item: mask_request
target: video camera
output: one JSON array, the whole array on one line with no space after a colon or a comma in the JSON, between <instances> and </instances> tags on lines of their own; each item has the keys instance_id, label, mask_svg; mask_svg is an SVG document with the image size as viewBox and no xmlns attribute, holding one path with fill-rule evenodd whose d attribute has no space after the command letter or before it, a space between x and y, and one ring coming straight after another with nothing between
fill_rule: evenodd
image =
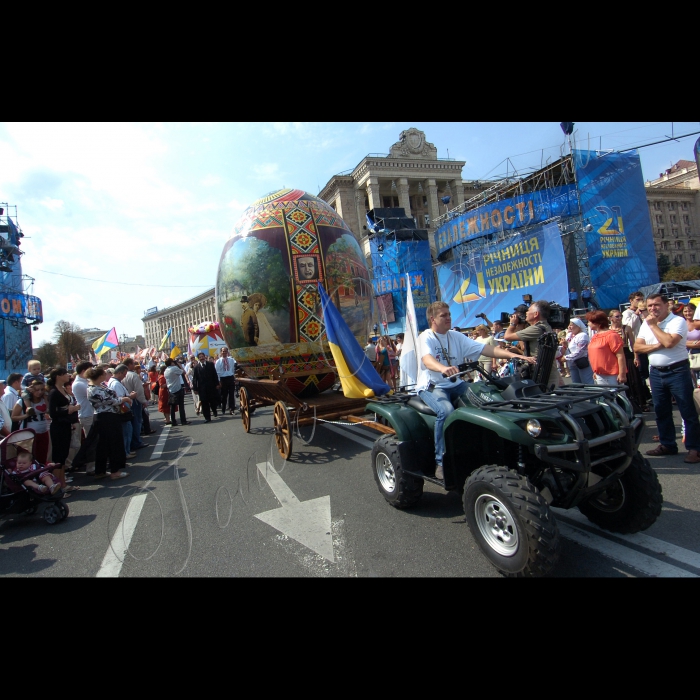
<instances>
[{"instance_id":1,"label":"video camera","mask_svg":"<svg viewBox=\"0 0 700 700\"><path fill-rule=\"evenodd\" d=\"M550 302L550 316L548 321L553 330L566 330L570 322L571 312L568 307L563 307L554 302Z\"/></svg>"}]
</instances>

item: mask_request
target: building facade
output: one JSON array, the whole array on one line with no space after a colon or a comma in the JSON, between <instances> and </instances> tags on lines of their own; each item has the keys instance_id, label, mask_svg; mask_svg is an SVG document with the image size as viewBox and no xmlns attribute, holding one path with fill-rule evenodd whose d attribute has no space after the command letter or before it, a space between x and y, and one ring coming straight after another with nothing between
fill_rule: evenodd
<instances>
[{"instance_id":1,"label":"building facade","mask_svg":"<svg viewBox=\"0 0 700 700\"><path fill-rule=\"evenodd\" d=\"M697 164L691 161L681 160L654 180L645 183L657 258L662 254L667 256L673 266L690 266L700 264L700 182Z\"/></svg>"},{"instance_id":2,"label":"building facade","mask_svg":"<svg viewBox=\"0 0 700 700\"><path fill-rule=\"evenodd\" d=\"M335 209L354 233L368 260L370 254L366 226L366 212L378 208L402 207L407 215L415 220L417 228L434 231L433 222L442 214L483 191L484 183L462 181L462 172L465 162L447 158L438 158L436 146L426 141L425 132L412 128L401 132L398 142L391 146L389 154L369 154L351 170L333 176L317 195ZM430 236L431 250L435 250L433 236ZM441 201L445 197L451 197L447 205Z\"/></svg>"},{"instance_id":3,"label":"building facade","mask_svg":"<svg viewBox=\"0 0 700 700\"><path fill-rule=\"evenodd\" d=\"M147 315L142 318L144 329L145 347L159 347L162 340L168 329L172 328L171 340L185 353L188 346L189 338L188 329L205 322L217 321L215 298L215 288L210 289L199 295L174 306L163 309Z\"/></svg>"}]
</instances>

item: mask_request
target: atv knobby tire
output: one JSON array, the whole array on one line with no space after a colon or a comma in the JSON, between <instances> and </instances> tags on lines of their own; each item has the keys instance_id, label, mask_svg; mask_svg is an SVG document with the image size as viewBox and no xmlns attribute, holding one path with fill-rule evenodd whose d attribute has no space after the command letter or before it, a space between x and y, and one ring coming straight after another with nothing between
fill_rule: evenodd
<instances>
[{"instance_id":1,"label":"atv knobby tire","mask_svg":"<svg viewBox=\"0 0 700 700\"><path fill-rule=\"evenodd\" d=\"M372 466L374 477L380 491L389 504L397 508L407 508L415 505L422 496L424 480L405 475L401 464L397 440L392 436L384 436L375 442L372 451Z\"/></svg>"},{"instance_id":2,"label":"atv knobby tire","mask_svg":"<svg viewBox=\"0 0 700 700\"><path fill-rule=\"evenodd\" d=\"M578 506L580 511L592 522L607 531L626 534L632 534L646 529L654 523L661 513L663 500L662 489L656 473L648 461L637 451L630 464L619 480L602 492L595 495Z\"/></svg>"},{"instance_id":3,"label":"atv knobby tire","mask_svg":"<svg viewBox=\"0 0 700 700\"><path fill-rule=\"evenodd\" d=\"M547 575L554 567L558 559L560 542L558 527L546 501L527 478L502 466L490 465L477 469L466 482L463 499L467 523L473 536L486 556L503 575L518 577L534 577Z\"/></svg>"}]
</instances>

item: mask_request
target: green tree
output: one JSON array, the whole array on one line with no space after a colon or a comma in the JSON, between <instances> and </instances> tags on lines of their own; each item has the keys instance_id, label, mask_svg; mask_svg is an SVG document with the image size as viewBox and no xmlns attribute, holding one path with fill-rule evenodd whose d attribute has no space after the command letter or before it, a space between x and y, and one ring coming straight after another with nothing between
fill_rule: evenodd
<instances>
[{"instance_id":1,"label":"green tree","mask_svg":"<svg viewBox=\"0 0 700 700\"><path fill-rule=\"evenodd\" d=\"M83 336L80 334L81 328L75 324L64 320L59 320L54 327L54 338L56 342L57 361L64 366L70 361L71 356L76 357L89 357L89 350Z\"/></svg>"},{"instance_id":2,"label":"green tree","mask_svg":"<svg viewBox=\"0 0 700 700\"><path fill-rule=\"evenodd\" d=\"M252 237L249 241L248 249L236 266L239 280L248 294L256 292L264 294L267 300L266 308L272 313L283 310L287 311L289 307L289 277L284 267L281 252L269 246L266 242Z\"/></svg>"},{"instance_id":3,"label":"green tree","mask_svg":"<svg viewBox=\"0 0 700 700\"><path fill-rule=\"evenodd\" d=\"M684 281L700 279L700 266L675 266L669 268L661 278L662 281L675 281L679 282Z\"/></svg>"},{"instance_id":4,"label":"green tree","mask_svg":"<svg viewBox=\"0 0 700 700\"><path fill-rule=\"evenodd\" d=\"M660 254L657 259L658 270L660 279L664 280L666 274L671 267L670 259L664 254Z\"/></svg>"},{"instance_id":5,"label":"green tree","mask_svg":"<svg viewBox=\"0 0 700 700\"><path fill-rule=\"evenodd\" d=\"M56 366L58 363L58 355L56 345L48 341L43 341L40 345L36 352L36 358L41 364L43 368L52 367Z\"/></svg>"}]
</instances>

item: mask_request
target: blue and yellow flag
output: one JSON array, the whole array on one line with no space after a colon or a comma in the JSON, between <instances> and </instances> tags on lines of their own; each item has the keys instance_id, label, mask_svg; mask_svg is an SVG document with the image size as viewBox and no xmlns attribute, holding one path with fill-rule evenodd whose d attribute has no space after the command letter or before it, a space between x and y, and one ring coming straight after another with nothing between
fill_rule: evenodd
<instances>
[{"instance_id":1,"label":"blue and yellow flag","mask_svg":"<svg viewBox=\"0 0 700 700\"><path fill-rule=\"evenodd\" d=\"M318 285L329 344L334 359L345 397L350 398L370 398L388 393L391 389L381 378L336 308L329 298L320 282Z\"/></svg>"},{"instance_id":2,"label":"blue and yellow flag","mask_svg":"<svg viewBox=\"0 0 700 700\"><path fill-rule=\"evenodd\" d=\"M113 327L111 330L95 341L93 342L92 347L97 358L109 350L117 346L119 343L115 328Z\"/></svg>"},{"instance_id":3,"label":"blue and yellow flag","mask_svg":"<svg viewBox=\"0 0 700 700\"><path fill-rule=\"evenodd\" d=\"M170 337L172 332L172 328L169 328L162 340L158 349L160 351L164 350L165 347L167 342Z\"/></svg>"}]
</instances>

